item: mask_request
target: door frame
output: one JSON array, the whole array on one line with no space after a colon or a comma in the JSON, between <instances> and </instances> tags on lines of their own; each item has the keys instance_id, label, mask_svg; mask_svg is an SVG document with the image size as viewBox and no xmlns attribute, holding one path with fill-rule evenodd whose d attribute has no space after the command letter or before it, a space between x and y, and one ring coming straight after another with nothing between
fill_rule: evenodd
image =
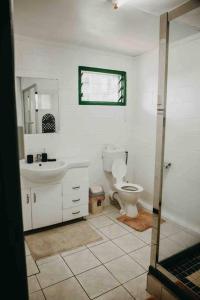
<instances>
[{"instance_id":1,"label":"door frame","mask_svg":"<svg viewBox=\"0 0 200 300\"><path fill-rule=\"evenodd\" d=\"M0 86L0 114L1 136L0 159L0 211L1 245L0 249L1 253L1 293L5 295L7 299L15 299L28 300L28 294L26 270L25 255L24 239L22 219L21 194L20 185L19 160L18 149L17 126L15 92L14 52L13 25L13 9L11 0L1 0L0 3Z\"/></svg>"}]
</instances>

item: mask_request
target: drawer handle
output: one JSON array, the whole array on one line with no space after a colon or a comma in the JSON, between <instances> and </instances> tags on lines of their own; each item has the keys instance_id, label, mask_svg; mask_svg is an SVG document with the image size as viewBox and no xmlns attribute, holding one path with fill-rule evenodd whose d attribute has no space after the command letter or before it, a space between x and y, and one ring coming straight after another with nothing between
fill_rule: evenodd
<instances>
[{"instance_id":1,"label":"drawer handle","mask_svg":"<svg viewBox=\"0 0 200 300\"><path fill-rule=\"evenodd\" d=\"M80 186L75 186L71 188L75 190L77 189L80 189Z\"/></svg>"},{"instance_id":2,"label":"drawer handle","mask_svg":"<svg viewBox=\"0 0 200 300\"><path fill-rule=\"evenodd\" d=\"M81 212L79 211L75 212L72 212L72 214L79 214Z\"/></svg>"},{"instance_id":3,"label":"drawer handle","mask_svg":"<svg viewBox=\"0 0 200 300\"><path fill-rule=\"evenodd\" d=\"M26 203L29 204L29 194L27 194L26 197Z\"/></svg>"},{"instance_id":4,"label":"drawer handle","mask_svg":"<svg viewBox=\"0 0 200 300\"><path fill-rule=\"evenodd\" d=\"M73 199L72 202L76 202L80 201L80 199Z\"/></svg>"}]
</instances>

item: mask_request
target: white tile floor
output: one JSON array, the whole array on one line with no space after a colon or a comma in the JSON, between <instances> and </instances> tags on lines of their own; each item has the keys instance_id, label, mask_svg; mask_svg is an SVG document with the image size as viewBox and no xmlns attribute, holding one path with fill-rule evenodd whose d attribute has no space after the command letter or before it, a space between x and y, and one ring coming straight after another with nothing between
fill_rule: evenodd
<instances>
[{"instance_id":1,"label":"white tile floor","mask_svg":"<svg viewBox=\"0 0 200 300\"><path fill-rule=\"evenodd\" d=\"M106 300L128 300L132 299L139 300L145 300L149 294L145 291L146 285L146 277L149 264L150 256L151 228L144 232L138 232L123 224L122 224L115 219L119 214L118 210L113 206L105 207L104 211L101 215L95 216L89 216L86 222L102 236L102 240L81 247L39 260L35 263L26 244L26 250L27 270L30 298L30 300L85 300L89 299ZM161 257L166 257L186 247L197 241L197 237L188 233L178 226L169 222L165 222L161 227Z\"/></svg>"}]
</instances>

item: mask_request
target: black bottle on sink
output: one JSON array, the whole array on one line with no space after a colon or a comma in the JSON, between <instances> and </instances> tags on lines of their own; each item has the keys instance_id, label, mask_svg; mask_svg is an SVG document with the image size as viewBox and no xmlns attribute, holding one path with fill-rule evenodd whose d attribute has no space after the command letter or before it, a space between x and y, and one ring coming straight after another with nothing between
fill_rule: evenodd
<instances>
[{"instance_id":1,"label":"black bottle on sink","mask_svg":"<svg viewBox=\"0 0 200 300\"><path fill-rule=\"evenodd\" d=\"M27 157L27 163L29 164L33 163L33 155L32 154L28 154Z\"/></svg>"},{"instance_id":2,"label":"black bottle on sink","mask_svg":"<svg viewBox=\"0 0 200 300\"><path fill-rule=\"evenodd\" d=\"M42 162L47 162L48 158L48 156L45 150L45 148L42 154L42 160L41 158Z\"/></svg>"}]
</instances>

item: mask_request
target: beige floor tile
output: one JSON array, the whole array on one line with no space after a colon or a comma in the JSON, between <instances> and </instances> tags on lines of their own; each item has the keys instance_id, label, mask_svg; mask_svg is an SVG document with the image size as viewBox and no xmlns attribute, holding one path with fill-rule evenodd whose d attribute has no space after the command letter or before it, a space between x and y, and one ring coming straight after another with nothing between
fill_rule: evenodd
<instances>
[{"instance_id":1,"label":"beige floor tile","mask_svg":"<svg viewBox=\"0 0 200 300\"><path fill-rule=\"evenodd\" d=\"M109 291L118 286L119 286L119 284L116 279L112 276L104 266L100 266L98 267L83 273L77 276L77 277L84 289L87 293L91 299L92 299L100 295Z\"/></svg>"},{"instance_id":2,"label":"beige floor tile","mask_svg":"<svg viewBox=\"0 0 200 300\"><path fill-rule=\"evenodd\" d=\"M146 244L142 241L133 235L133 234L130 233L128 234L113 240L113 242L117 245L123 250L127 253L129 253L135 250L145 246Z\"/></svg>"},{"instance_id":3,"label":"beige floor tile","mask_svg":"<svg viewBox=\"0 0 200 300\"><path fill-rule=\"evenodd\" d=\"M98 245L107 241L108 241L108 238L99 230L95 229L96 231L102 238L101 240L94 242L92 242L88 244L87 245L88 248Z\"/></svg>"},{"instance_id":4,"label":"beige floor tile","mask_svg":"<svg viewBox=\"0 0 200 300\"><path fill-rule=\"evenodd\" d=\"M29 300L45 300L45 298L42 292L43 291L36 291L38 292L31 293L29 296Z\"/></svg>"},{"instance_id":5,"label":"beige floor tile","mask_svg":"<svg viewBox=\"0 0 200 300\"><path fill-rule=\"evenodd\" d=\"M142 248L128 254L133 258L133 259L141 265L147 270L148 270L150 263L150 258L151 248L150 246L146 246Z\"/></svg>"},{"instance_id":6,"label":"beige floor tile","mask_svg":"<svg viewBox=\"0 0 200 300\"><path fill-rule=\"evenodd\" d=\"M85 300L89 299L85 292L78 282L74 277L71 278L51 286L43 290L46 298L48 300Z\"/></svg>"},{"instance_id":7,"label":"beige floor tile","mask_svg":"<svg viewBox=\"0 0 200 300\"><path fill-rule=\"evenodd\" d=\"M151 243L151 238L152 230L151 228L146 230L142 232L140 232L135 230L133 231L133 235L137 236L139 238L146 243L149 244Z\"/></svg>"},{"instance_id":8,"label":"beige floor tile","mask_svg":"<svg viewBox=\"0 0 200 300\"><path fill-rule=\"evenodd\" d=\"M126 230L121 226L117 224L111 224L113 225L106 226L100 229L100 230L104 235L110 239L114 239L123 235L127 234L129 232Z\"/></svg>"},{"instance_id":9,"label":"beige floor tile","mask_svg":"<svg viewBox=\"0 0 200 300\"><path fill-rule=\"evenodd\" d=\"M97 300L131 300L134 298L121 286L114 289L115 290L110 291L105 294L104 294L99 297L95 299Z\"/></svg>"},{"instance_id":10,"label":"beige floor tile","mask_svg":"<svg viewBox=\"0 0 200 300\"><path fill-rule=\"evenodd\" d=\"M29 293L30 293L41 290L41 289L37 280L36 276L34 275L29 277L28 278L28 287Z\"/></svg>"},{"instance_id":11,"label":"beige floor tile","mask_svg":"<svg viewBox=\"0 0 200 300\"><path fill-rule=\"evenodd\" d=\"M182 228L176 224L172 222L168 221L167 221L162 224L161 225L160 231L163 236L167 237L176 233L182 230Z\"/></svg>"},{"instance_id":12,"label":"beige floor tile","mask_svg":"<svg viewBox=\"0 0 200 300\"><path fill-rule=\"evenodd\" d=\"M106 205L108 206L104 206L103 214L107 215L113 212L118 212L119 214L119 209L112 205Z\"/></svg>"},{"instance_id":13,"label":"beige floor tile","mask_svg":"<svg viewBox=\"0 0 200 300\"><path fill-rule=\"evenodd\" d=\"M90 249L99 260L103 263L105 263L111 260L121 256L125 254L122 250L113 243L110 241L104 243L90 248Z\"/></svg>"},{"instance_id":14,"label":"beige floor tile","mask_svg":"<svg viewBox=\"0 0 200 300\"><path fill-rule=\"evenodd\" d=\"M99 216L88 220L88 222L97 228L101 228L108 225L113 224L113 221L111 219L104 215L100 216Z\"/></svg>"},{"instance_id":15,"label":"beige floor tile","mask_svg":"<svg viewBox=\"0 0 200 300\"><path fill-rule=\"evenodd\" d=\"M95 267L99 266L101 263L91 252L89 249L86 249L79 252L69 255L65 256L64 259L65 260L67 264L75 275L79 274L88 270Z\"/></svg>"},{"instance_id":16,"label":"beige floor tile","mask_svg":"<svg viewBox=\"0 0 200 300\"><path fill-rule=\"evenodd\" d=\"M145 271L144 269L131 258L127 255L125 255L110 262L105 264L106 267L120 283L124 283L131 279L132 279L144 273Z\"/></svg>"},{"instance_id":17,"label":"beige floor tile","mask_svg":"<svg viewBox=\"0 0 200 300\"><path fill-rule=\"evenodd\" d=\"M62 257L73 254L74 253L80 252L81 251L85 249L87 249L87 247L85 246L82 246L78 247L74 249L63 252L60 254Z\"/></svg>"},{"instance_id":18,"label":"beige floor tile","mask_svg":"<svg viewBox=\"0 0 200 300\"><path fill-rule=\"evenodd\" d=\"M101 212L100 212L96 214L92 214L90 213L88 217L87 215L87 219L89 222L90 219L97 218L97 217L105 215L103 211Z\"/></svg>"},{"instance_id":19,"label":"beige floor tile","mask_svg":"<svg viewBox=\"0 0 200 300\"><path fill-rule=\"evenodd\" d=\"M173 255L178 253L182 250L182 246L177 243L178 242L173 241L169 238L165 238L161 240L160 239L159 256L159 257L166 258L167 258Z\"/></svg>"},{"instance_id":20,"label":"beige floor tile","mask_svg":"<svg viewBox=\"0 0 200 300\"><path fill-rule=\"evenodd\" d=\"M52 261L41 265L39 266L40 272L41 273L37 274L37 278L42 288L44 288L56 283L65 279L67 279L73 275L69 268L60 257L57 259Z\"/></svg>"},{"instance_id":21,"label":"beige floor tile","mask_svg":"<svg viewBox=\"0 0 200 300\"><path fill-rule=\"evenodd\" d=\"M112 211L107 214L107 216L113 220L115 222L120 222L116 219L120 216L120 212L116 210L114 211Z\"/></svg>"},{"instance_id":22,"label":"beige floor tile","mask_svg":"<svg viewBox=\"0 0 200 300\"><path fill-rule=\"evenodd\" d=\"M136 236L146 243L149 244L151 244L151 238L152 232L152 228L151 228L146 230L142 232L140 232L135 230L134 229L133 234ZM164 237L164 235L160 233L160 239L162 239L166 237L165 235Z\"/></svg>"},{"instance_id":23,"label":"beige floor tile","mask_svg":"<svg viewBox=\"0 0 200 300\"><path fill-rule=\"evenodd\" d=\"M27 276L29 276L39 273L39 271L36 264L31 255L27 255L29 256L26 256L26 262L27 272Z\"/></svg>"},{"instance_id":24,"label":"beige floor tile","mask_svg":"<svg viewBox=\"0 0 200 300\"><path fill-rule=\"evenodd\" d=\"M150 296L146 291L146 274L144 274L136 278L131 280L124 284L124 286L133 296L136 300L146 300L148 296Z\"/></svg>"},{"instance_id":25,"label":"beige floor tile","mask_svg":"<svg viewBox=\"0 0 200 300\"><path fill-rule=\"evenodd\" d=\"M54 255L50 256L37 260L36 262L39 267L41 265L44 264L51 262L55 260L61 259L59 254Z\"/></svg>"}]
</instances>

